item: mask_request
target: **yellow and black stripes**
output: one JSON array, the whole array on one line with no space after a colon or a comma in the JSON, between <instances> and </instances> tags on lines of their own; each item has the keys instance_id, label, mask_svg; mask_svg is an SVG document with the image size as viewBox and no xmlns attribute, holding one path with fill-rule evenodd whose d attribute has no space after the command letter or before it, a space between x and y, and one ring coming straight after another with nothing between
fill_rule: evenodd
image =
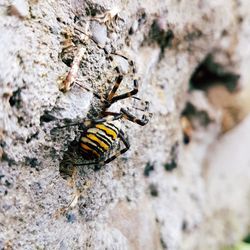
<instances>
[{"instance_id":1,"label":"yellow and black stripes","mask_svg":"<svg viewBox=\"0 0 250 250\"><path fill-rule=\"evenodd\" d=\"M84 158L89 160L92 159L98 159L103 157L103 155L111 149L114 143L118 136L120 129L120 122L118 121L111 121L109 122L99 123L88 129L82 133L80 140L80 146L82 154Z\"/></svg>"}]
</instances>

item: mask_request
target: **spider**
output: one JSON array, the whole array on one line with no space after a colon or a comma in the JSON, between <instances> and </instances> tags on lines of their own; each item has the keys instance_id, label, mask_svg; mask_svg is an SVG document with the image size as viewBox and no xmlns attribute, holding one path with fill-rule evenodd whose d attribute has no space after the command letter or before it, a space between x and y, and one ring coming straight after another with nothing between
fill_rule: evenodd
<instances>
[{"instance_id":1,"label":"spider","mask_svg":"<svg viewBox=\"0 0 250 250\"><path fill-rule=\"evenodd\" d=\"M130 148L130 144L124 132L121 128L121 122L123 119L128 120L141 126L146 125L149 121L148 117L144 115L140 118L136 117L127 110L122 107L119 112L111 112L107 109L112 105L118 101L131 97L138 100L141 100L135 96L138 92L138 80L134 78L133 81L133 89L122 94L116 94L123 80L123 75L120 71L119 67L116 67L117 74L114 85L108 94L104 96L99 95L99 93L93 92L94 97L100 100L101 106L96 115L89 118L83 119L80 123L70 124L59 128L71 126L79 126L80 132L80 137L78 141L73 141L70 145L68 149L64 154L63 159L60 165L60 172L62 177L65 178L71 177L70 183L74 189L74 197L68 206L60 210L57 214L63 214L76 205L80 196L89 188L90 188L88 183L81 192L77 187L76 180L77 166L86 165L94 165L96 170L114 160L118 157L126 152ZM72 42L69 33L69 38L65 44L65 51L75 51L74 56L70 58L69 63L70 69L68 73L63 77L59 87L62 92L67 92L75 84L88 91L90 90L77 81L77 77L81 62L86 50L80 40L80 46L77 46ZM124 56L116 53L108 53L105 47L101 47L97 42L92 39L91 35L75 27L76 30L85 35L85 37L90 38L99 48L103 49L106 55L112 60L111 54L112 55L120 56L126 60L132 68L133 75L136 74L135 63ZM120 141L124 146L121 148L116 148L117 142ZM146 111L148 108L148 102L145 102L146 106L142 111ZM84 160L78 163L79 158ZM105 22L110 19L104 19ZM148 114L151 118L151 113ZM110 18L113 18L111 14Z\"/></svg>"},{"instance_id":2,"label":"spider","mask_svg":"<svg viewBox=\"0 0 250 250\"><path fill-rule=\"evenodd\" d=\"M133 78L133 89L123 94L117 95L117 91L123 79L123 76L120 71L119 67L114 68L118 74L113 87L106 97L104 97L94 92L94 96L100 100L102 104L100 114L98 114L98 118L85 119L79 124L69 124L68 126L80 125L80 129L81 133L79 141L74 146L69 148L68 152L64 156L61 167L65 173L71 175L73 170L71 168L73 155L71 150L76 150L86 162L79 164L74 162L73 166L86 165L104 165L112 161L127 151L130 147L129 142L121 128L121 120L124 119L128 120L142 126L146 125L149 121L145 114L140 119L131 114L128 110L121 108L119 112L111 112L107 110L113 103L133 96L138 93L138 80ZM86 50L84 46L80 45L76 50L69 72L61 83L60 90L64 92L68 91L75 84L88 91L91 90L77 82L77 75L81 61ZM100 48L104 50L105 54L120 56L128 61L129 65L133 68L132 73L136 73L135 65L133 61L122 55L115 53L109 53L102 47ZM123 148L111 156L106 157L114 148L118 139L124 144ZM76 30L83 33L86 37L95 42L98 47L100 47L86 32L82 31L75 27ZM147 101L145 105L149 105ZM136 97L133 98L141 100Z\"/></svg>"},{"instance_id":3,"label":"spider","mask_svg":"<svg viewBox=\"0 0 250 250\"><path fill-rule=\"evenodd\" d=\"M128 120L142 126L146 125L149 120L144 114L140 119L131 114L130 112L123 108L120 109L120 112L111 112L107 109L114 103L118 101L123 99L128 98L138 93L138 82L135 78L133 81L134 86L132 90L128 92L118 95L116 93L123 79L123 75L119 74L116 78L115 84L106 98L102 97L98 94L94 92L94 96L102 101L103 104L101 114L101 118L91 119L84 119L80 125L80 129L81 133L77 148L78 151L84 160L87 160L87 162L79 164L74 164L75 166L82 165L104 165L114 160L119 156L125 153L130 147L129 141L125 136L125 134L121 128L121 120L124 119ZM113 148L115 144L118 139L124 144L124 148L119 151L106 159L106 154L110 152ZM63 162L67 164L67 161L70 161L68 163L72 163L72 159L66 155ZM70 124L73 125L79 125L77 124Z\"/></svg>"}]
</instances>

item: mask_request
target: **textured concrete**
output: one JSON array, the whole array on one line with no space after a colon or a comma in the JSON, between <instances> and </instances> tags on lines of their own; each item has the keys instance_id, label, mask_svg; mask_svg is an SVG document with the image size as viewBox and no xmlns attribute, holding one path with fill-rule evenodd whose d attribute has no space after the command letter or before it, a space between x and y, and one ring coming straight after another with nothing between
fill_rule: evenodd
<instances>
[{"instance_id":1,"label":"textured concrete","mask_svg":"<svg viewBox=\"0 0 250 250\"><path fill-rule=\"evenodd\" d=\"M7 249L182 249L218 249L222 246L236 242L245 235L250 224L250 184L248 147L250 142L249 133L249 118L243 119L248 113L247 103L241 102L234 113L239 113L244 106L244 117L238 118L227 134L222 134L221 123L224 109L210 104L206 90L193 89L188 93L190 79L194 71L210 52L224 70L240 76L238 83L244 100L248 100L250 79L249 69L250 61L250 5L248 0L180 1L171 0L157 1L84 1L80 0L64 1L3 1L0 5L0 94L1 98L0 113L0 154L1 158L0 181L0 248ZM72 140L79 138L79 130L75 127L54 130L56 126L65 124L66 120L74 122L92 115L101 108L100 103L92 94L75 85L66 94L59 91L60 80L69 70L61 55L66 33L70 33L74 25L88 28L94 40L102 46L106 45L108 51L115 50L134 60L137 67L140 86L138 97L149 102L153 116L144 128L124 120L122 126L130 141L131 147L127 153L97 171L92 166L78 167L76 174L76 188L81 194L75 207L62 212L70 203L75 194L69 179L63 179L58 168ZM117 55L112 63L102 49L86 38L80 46L84 46L86 50L80 66L78 78L86 86L103 95L111 89L116 75L113 67L118 64L124 76L120 93L131 88L133 76L126 61ZM184 144L180 116L188 101L196 108L189 145ZM141 106L140 102L133 99L127 99L112 106L111 110L116 111L126 106L139 118L143 112L133 107ZM90 15L99 16L110 9L118 13L117 22L104 24L92 19ZM205 125L201 120L205 116L208 121ZM243 100L239 97L233 100Z\"/></svg>"}]
</instances>

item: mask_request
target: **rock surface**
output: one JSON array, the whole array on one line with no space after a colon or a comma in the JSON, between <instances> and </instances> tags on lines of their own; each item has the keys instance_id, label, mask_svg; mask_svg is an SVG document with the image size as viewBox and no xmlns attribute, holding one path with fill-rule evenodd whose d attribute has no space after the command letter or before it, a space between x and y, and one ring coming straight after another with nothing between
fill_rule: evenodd
<instances>
[{"instance_id":1,"label":"rock surface","mask_svg":"<svg viewBox=\"0 0 250 250\"><path fill-rule=\"evenodd\" d=\"M0 249L166 249L171 250L216 249L235 243L246 235L250 225L250 157L248 153L250 120L249 114L250 56L250 4L248 0L176 1L109 1L105 0L91 1L74 0L70 1L4 1L0 6L0 90L1 94L0 117ZM101 95L105 95L113 86L117 74L113 67L118 66L124 76L119 94L131 88L132 80L137 76L139 80L139 97L143 102L130 98L113 105L111 111L118 111L122 107L128 107L131 112L140 118L143 113L142 108L145 100L149 102L149 110L153 115L146 126L141 127L126 120L122 121L122 128L128 136L131 146L130 150L98 171L91 166L78 167L75 176L75 186L80 196L74 207L67 208L76 193L70 178L64 179L59 167L71 141L79 139L79 129L73 126L62 129L54 129L68 121L76 122L101 109L101 104L94 95L75 84L66 94L58 90L61 79L70 71L67 62L73 58L63 58L62 51L70 41L69 36L77 47L82 46L86 48L78 74L79 82ZM108 53L113 52L124 55L135 62L137 73L133 74L128 63L121 57L115 55L113 61L103 52L104 45ZM74 37L74 26L91 35L93 40L78 32Z\"/></svg>"}]
</instances>

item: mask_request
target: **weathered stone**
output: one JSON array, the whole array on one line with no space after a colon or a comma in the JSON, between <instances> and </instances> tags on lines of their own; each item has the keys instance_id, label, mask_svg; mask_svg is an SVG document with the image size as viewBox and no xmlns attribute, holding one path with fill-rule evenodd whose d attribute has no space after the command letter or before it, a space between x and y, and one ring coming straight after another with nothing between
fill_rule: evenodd
<instances>
[{"instance_id":1,"label":"weathered stone","mask_svg":"<svg viewBox=\"0 0 250 250\"><path fill-rule=\"evenodd\" d=\"M249 145L249 114L250 53L249 49L250 5L248 0L178 1L122 1L114 3L106 0L91 1L20 1L21 5L16 7L16 12L10 12L10 2L5 0L0 5L0 155L1 159L0 178L0 247L6 249L182 249L218 249L222 246L231 244L243 238L250 224L249 208L250 204ZM76 125L60 129L56 127L81 121L88 116L92 117L101 110L101 104L96 97L76 84L66 93L58 91L61 80L70 69L61 59L63 47L71 43L76 46L84 46L86 51L79 65L78 80L79 84L105 96L114 85L117 73L114 69L117 63L124 77L118 94L133 88L133 76L129 65L123 57L112 61L102 48L106 42L107 52L117 50L135 62L139 84L138 100L130 98L112 105L111 110L118 112L123 106L139 117L153 113L147 126L141 127L126 120L122 121L122 127L129 139L131 146L129 151L98 171L91 166L78 166L75 176L75 187L81 195L74 207L67 208L74 197L75 191L70 178L65 181L59 167L64 155L72 141L79 138L80 132ZM74 25L88 22L97 23L93 30L95 43L87 36L82 40L72 36ZM218 84L226 86L222 95L218 95ZM143 112L144 100L149 102L149 111ZM231 93L227 86L233 82L236 86ZM76 50L72 49L72 56L67 57L70 65ZM182 127L181 117L185 117L187 127ZM230 99L224 106L223 95ZM183 134L189 137L183 143ZM213 61L206 60L212 54ZM229 120L230 124L223 124Z\"/></svg>"}]
</instances>

